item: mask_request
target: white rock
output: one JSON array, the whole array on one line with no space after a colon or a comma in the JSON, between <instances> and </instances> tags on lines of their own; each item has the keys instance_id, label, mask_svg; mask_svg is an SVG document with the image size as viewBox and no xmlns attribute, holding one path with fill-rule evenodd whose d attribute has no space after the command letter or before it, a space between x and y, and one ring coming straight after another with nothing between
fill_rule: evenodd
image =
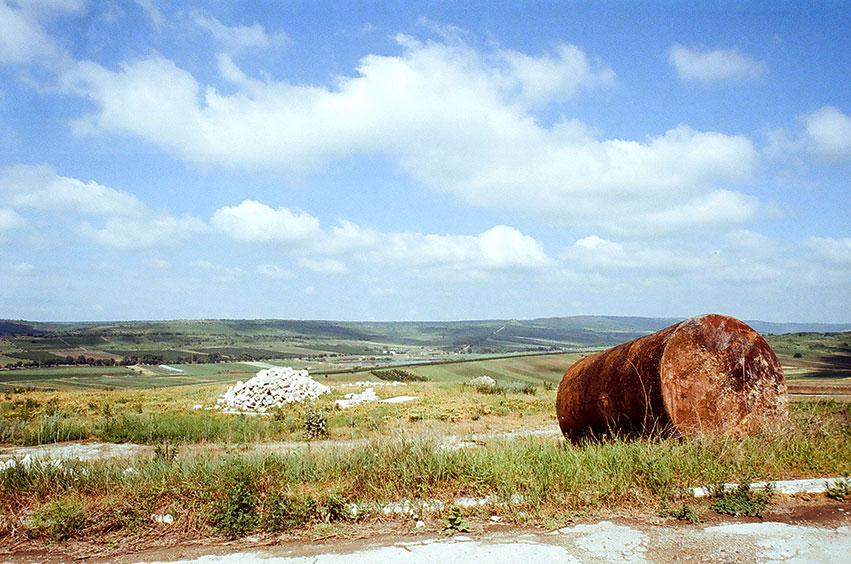
<instances>
[{"instance_id":1,"label":"white rock","mask_svg":"<svg viewBox=\"0 0 851 564\"><path fill-rule=\"evenodd\" d=\"M295 402L300 403L330 392L330 388L311 379L306 370L297 370L287 367L277 367L259 371L256 376L244 383L238 382L224 393L217 401L217 407L228 413L265 413L274 408Z\"/></svg>"},{"instance_id":2,"label":"white rock","mask_svg":"<svg viewBox=\"0 0 851 564\"><path fill-rule=\"evenodd\" d=\"M497 383L494 379L488 376L482 376L471 379L469 383L472 386L482 386L495 387Z\"/></svg>"}]
</instances>

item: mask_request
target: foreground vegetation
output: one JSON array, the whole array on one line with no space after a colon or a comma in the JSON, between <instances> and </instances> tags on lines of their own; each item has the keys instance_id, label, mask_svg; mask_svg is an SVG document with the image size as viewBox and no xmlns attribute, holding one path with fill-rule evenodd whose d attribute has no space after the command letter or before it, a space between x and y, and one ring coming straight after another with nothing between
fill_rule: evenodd
<instances>
[{"instance_id":1,"label":"foreground vegetation","mask_svg":"<svg viewBox=\"0 0 851 564\"><path fill-rule=\"evenodd\" d=\"M439 523L441 519L497 513L517 522L553 524L575 515L613 507L656 507L685 500L689 487L743 480L846 475L851 471L851 406L833 403L819 404L794 404L789 428L774 434L738 440L706 437L697 439L631 440L616 437L574 446L559 438L523 437L510 440L496 438L469 448L447 448L438 438L397 427L392 433L364 442L272 453L232 448L223 454L194 450L162 442L149 455L130 461L38 461L16 464L0 471L0 535L8 541L27 538L59 540L83 535L102 539L151 534L169 529L189 538L216 535L234 538L263 531L270 534L323 527L332 532L334 526L353 520L375 521L389 518L383 509L387 503L410 499L414 511ZM452 508L457 498L465 496L480 500L460 510Z\"/></svg>"}]
</instances>

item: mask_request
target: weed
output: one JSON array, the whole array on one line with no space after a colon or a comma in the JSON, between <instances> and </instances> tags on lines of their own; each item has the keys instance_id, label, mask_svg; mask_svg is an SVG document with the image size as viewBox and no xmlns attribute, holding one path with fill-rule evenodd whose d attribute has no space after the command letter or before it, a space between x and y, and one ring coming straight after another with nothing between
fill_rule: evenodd
<instances>
[{"instance_id":1,"label":"weed","mask_svg":"<svg viewBox=\"0 0 851 564\"><path fill-rule=\"evenodd\" d=\"M74 495L69 495L64 497L53 499L37 507L26 521L25 525L29 535L39 537L45 537L55 541L65 540L81 533L88 526L88 519L86 515L85 505L82 499Z\"/></svg>"},{"instance_id":2,"label":"weed","mask_svg":"<svg viewBox=\"0 0 851 564\"><path fill-rule=\"evenodd\" d=\"M845 475L845 477L834 482L833 485L826 483L826 495L831 498L841 502L851 501L851 478Z\"/></svg>"},{"instance_id":3,"label":"weed","mask_svg":"<svg viewBox=\"0 0 851 564\"><path fill-rule=\"evenodd\" d=\"M444 531L451 532L469 532L469 527L467 523L462 517L461 511L460 507L454 505L449 508L444 520L445 526Z\"/></svg>"},{"instance_id":4,"label":"weed","mask_svg":"<svg viewBox=\"0 0 851 564\"><path fill-rule=\"evenodd\" d=\"M170 464L174 462L178 453L179 446L166 441L154 446L154 451L153 456L155 461L158 460Z\"/></svg>"},{"instance_id":5,"label":"weed","mask_svg":"<svg viewBox=\"0 0 851 564\"><path fill-rule=\"evenodd\" d=\"M659 512L659 517L672 517L680 520L687 521L693 524L699 523L703 520L699 511L691 506L687 502L683 502L679 508L672 508L668 506L666 501L663 499L661 508Z\"/></svg>"},{"instance_id":6,"label":"weed","mask_svg":"<svg viewBox=\"0 0 851 564\"><path fill-rule=\"evenodd\" d=\"M313 406L308 406L303 416L303 426L304 434L307 439L322 439L328 437L327 418L323 410L314 408Z\"/></svg>"},{"instance_id":7,"label":"weed","mask_svg":"<svg viewBox=\"0 0 851 564\"><path fill-rule=\"evenodd\" d=\"M736 487L728 489L723 485L710 487L710 496L712 501L709 507L713 511L734 516L753 516L762 517L766 508L772 500L774 495L774 485L770 483L761 491L752 490L750 480L745 478Z\"/></svg>"},{"instance_id":8,"label":"weed","mask_svg":"<svg viewBox=\"0 0 851 564\"><path fill-rule=\"evenodd\" d=\"M273 492L263 500L260 521L262 528L269 532L274 533L306 526L315 510L316 504L315 499L311 496L299 496L291 494L284 494Z\"/></svg>"},{"instance_id":9,"label":"weed","mask_svg":"<svg viewBox=\"0 0 851 564\"><path fill-rule=\"evenodd\" d=\"M224 498L217 499L213 503L209 520L212 525L222 534L231 539L243 537L254 529L257 523L256 509L257 497L248 481L238 480Z\"/></svg>"}]
</instances>

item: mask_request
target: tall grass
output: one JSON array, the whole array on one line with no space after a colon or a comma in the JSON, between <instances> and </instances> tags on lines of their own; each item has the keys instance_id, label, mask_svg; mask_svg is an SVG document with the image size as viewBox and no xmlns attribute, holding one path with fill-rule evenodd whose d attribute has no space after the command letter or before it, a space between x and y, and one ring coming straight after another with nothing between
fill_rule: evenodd
<instances>
[{"instance_id":1,"label":"tall grass","mask_svg":"<svg viewBox=\"0 0 851 564\"><path fill-rule=\"evenodd\" d=\"M436 438L404 432L348 447L308 449L285 453L180 454L176 457L159 454L135 461L130 469L110 461L18 464L0 472L0 499L7 536L23 530L40 537L92 534L107 530L133 533L154 527L148 516L153 512L171 512L184 530L235 537L261 530L273 532L352 518L346 504L369 508L358 513L378 515L381 504L401 499L442 500L447 508L459 496L483 497L509 513L521 511L533 522L570 512L620 506L656 507L661 501L681 498L688 488L744 479L775 480L780 478L845 475L851 472L851 425L847 406L802 406L794 409L791 428L782 433L740 439L718 438L634 440L617 437L575 446L561 439L532 437L491 441L485 446L469 449L447 449ZM40 515L56 519L79 516L79 504L84 502L89 519L65 527L48 519L35 524L29 516Z\"/></svg>"}]
</instances>

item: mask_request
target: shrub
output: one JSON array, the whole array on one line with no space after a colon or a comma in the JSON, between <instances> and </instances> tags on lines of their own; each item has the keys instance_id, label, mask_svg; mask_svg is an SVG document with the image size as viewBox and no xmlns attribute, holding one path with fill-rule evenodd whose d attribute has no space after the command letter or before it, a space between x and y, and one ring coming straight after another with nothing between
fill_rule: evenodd
<instances>
[{"instance_id":1,"label":"shrub","mask_svg":"<svg viewBox=\"0 0 851 564\"><path fill-rule=\"evenodd\" d=\"M317 409L309 405L305 411L303 418L303 428L306 439L321 439L328 437L327 422L327 418L323 410Z\"/></svg>"},{"instance_id":2,"label":"shrub","mask_svg":"<svg viewBox=\"0 0 851 564\"><path fill-rule=\"evenodd\" d=\"M831 498L841 502L851 501L851 478L847 477L837 481L832 485L829 483L826 484L826 495Z\"/></svg>"},{"instance_id":3,"label":"shrub","mask_svg":"<svg viewBox=\"0 0 851 564\"><path fill-rule=\"evenodd\" d=\"M745 479L734 488L727 489L722 485L710 489L710 496L712 500L710 507L713 511L734 516L753 516L762 517L766 508L772 500L774 493L774 484L769 484L761 491L751 490L750 479Z\"/></svg>"},{"instance_id":4,"label":"shrub","mask_svg":"<svg viewBox=\"0 0 851 564\"><path fill-rule=\"evenodd\" d=\"M386 381L409 382L422 382L427 381L427 378L409 371L398 369L389 369L385 370L376 370L369 372L373 375L382 380Z\"/></svg>"},{"instance_id":5,"label":"shrub","mask_svg":"<svg viewBox=\"0 0 851 564\"><path fill-rule=\"evenodd\" d=\"M36 508L26 523L27 532L32 536L45 537L57 541L68 539L82 532L88 524L84 501L78 497L69 495L51 500Z\"/></svg>"},{"instance_id":6,"label":"shrub","mask_svg":"<svg viewBox=\"0 0 851 564\"><path fill-rule=\"evenodd\" d=\"M310 520L316 506L316 502L312 496L300 497L295 495L272 492L263 502L262 507L261 526L267 531L273 533L304 527Z\"/></svg>"},{"instance_id":7,"label":"shrub","mask_svg":"<svg viewBox=\"0 0 851 564\"><path fill-rule=\"evenodd\" d=\"M445 520L445 531L454 532L468 532L469 530L468 524L464 520L461 513L461 510L458 506L454 505L448 510Z\"/></svg>"},{"instance_id":8,"label":"shrub","mask_svg":"<svg viewBox=\"0 0 851 564\"><path fill-rule=\"evenodd\" d=\"M246 535L256 527L257 522L256 511L257 499L252 487L247 481L239 480L233 486L226 497L218 499L214 501L209 519L214 528L228 538L235 539Z\"/></svg>"},{"instance_id":9,"label":"shrub","mask_svg":"<svg viewBox=\"0 0 851 564\"><path fill-rule=\"evenodd\" d=\"M672 508L668 507L666 502L663 500L661 508L659 512L659 516L664 517L670 517L696 524L702 521L702 519L699 511L685 502L678 508Z\"/></svg>"}]
</instances>

